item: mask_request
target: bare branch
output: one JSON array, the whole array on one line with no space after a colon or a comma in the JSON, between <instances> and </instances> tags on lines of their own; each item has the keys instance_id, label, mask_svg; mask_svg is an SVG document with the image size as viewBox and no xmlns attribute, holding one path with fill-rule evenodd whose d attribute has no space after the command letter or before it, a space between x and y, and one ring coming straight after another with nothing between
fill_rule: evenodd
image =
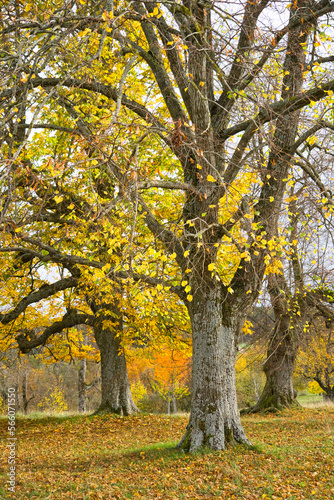
<instances>
[{"instance_id":1,"label":"bare branch","mask_svg":"<svg viewBox=\"0 0 334 500\"><path fill-rule=\"evenodd\" d=\"M139 190L154 188L161 188L173 190L180 190L194 192L199 194L194 187L190 184L185 183L177 181L161 181L155 180L157 181L147 181L139 182L137 186Z\"/></svg>"}]
</instances>

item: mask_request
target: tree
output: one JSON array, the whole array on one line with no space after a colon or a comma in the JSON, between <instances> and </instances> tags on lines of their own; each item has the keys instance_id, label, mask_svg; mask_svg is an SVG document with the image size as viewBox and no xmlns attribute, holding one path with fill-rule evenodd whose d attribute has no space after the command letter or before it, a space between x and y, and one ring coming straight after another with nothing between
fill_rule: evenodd
<instances>
[{"instance_id":1,"label":"tree","mask_svg":"<svg viewBox=\"0 0 334 500\"><path fill-rule=\"evenodd\" d=\"M71 159L79 173L82 157L93 159L106 191L116 184L136 222L136 230L150 231L154 239L149 245L159 250L166 262L168 254L178 264L178 272L169 274L163 266L162 285L170 285L187 307L192 327L193 349L193 394L191 414L186 433L180 444L185 451L194 451L204 446L222 450L229 441L248 442L241 424L237 407L234 370L236 346L242 325L261 289L265 271L276 243L277 224L290 171L294 149L328 124L327 115L297 138L302 109L314 102L332 100L334 83L313 71L314 63L325 64L333 59L321 58L314 60L307 38L319 19L334 10L332 3L325 0L314 3L307 0L298 0L290 5L290 16L283 27L276 30L262 25L261 42L258 25L270 3L266 1L240 3L240 11L227 13L222 4L186 0L180 3L171 1L159 5L152 1L120 2L116 7L107 2L104 9L90 2L84 4L61 4L54 18L27 3L26 18L16 18L5 29L6 42L14 32L27 32L41 49L29 57L25 67L19 61L16 72L25 75L20 84L8 75L9 89L1 94L9 111L13 96L29 92L41 105L47 102L50 110L40 117L49 118L52 107L61 106L66 113L66 126L52 113L52 121L30 125L79 134L84 145L80 156ZM236 263L229 273L219 272L220 247L233 244ZM248 199L237 195L236 181L249 171L257 177ZM143 90L124 85L134 63ZM149 268L128 259L125 276L135 275L139 266L149 280ZM260 80L267 75L271 64L276 70L269 93L263 91ZM109 132L117 121L122 121L130 134L126 139ZM235 238L233 230L242 220L246 233L243 238ZM265 142L265 156L261 157L254 146L258 140ZM229 218L222 218L222 205L228 205L232 201ZM12 194L8 186L3 209L3 213ZM105 118L107 109L113 110L111 123ZM162 196L160 190L173 190L176 194ZM280 99L276 102L277 84L281 86ZM154 164L146 165L149 155L154 155ZM164 163L163 171L158 168L160 155ZM111 267L109 272L117 276L117 266ZM116 69L112 74L109 64L114 64ZM175 285L177 274L182 285ZM143 93L148 93L150 101L144 98Z\"/></svg>"},{"instance_id":2,"label":"tree","mask_svg":"<svg viewBox=\"0 0 334 500\"><path fill-rule=\"evenodd\" d=\"M327 400L334 402L334 377L333 354L334 344L333 342L332 321L327 321L327 326L323 318L316 318L311 321L300 350L297 363L296 371L308 380L315 381L320 389L325 395Z\"/></svg>"},{"instance_id":3,"label":"tree","mask_svg":"<svg viewBox=\"0 0 334 500\"><path fill-rule=\"evenodd\" d=\"M296 400L297 392L293 387L293 373L298 352L306 336L309 335L308 324L317 318L322 317L329 322L332 315L331 303L332 299L332 287L331 270L323 250L331 245L331 235L327 231L327 223L332 224L332 211L323 213L321 201L317 199L310 184L296 175L287 197L288 201L288 227L289 239L284 241L281 234L282 245L281 249L276 248L278 255L275 266L268 267L268 291L274 316L274 323L269 336L267 351L267 358L263 364L264 372L266 376L266 384L260 397L254 406L242 412L275 411L298 404ZM304 201L300 200L297 207L295 192L303 193ZM318 254L317 260L314 254Z\"/></svg>"}]
</instances>

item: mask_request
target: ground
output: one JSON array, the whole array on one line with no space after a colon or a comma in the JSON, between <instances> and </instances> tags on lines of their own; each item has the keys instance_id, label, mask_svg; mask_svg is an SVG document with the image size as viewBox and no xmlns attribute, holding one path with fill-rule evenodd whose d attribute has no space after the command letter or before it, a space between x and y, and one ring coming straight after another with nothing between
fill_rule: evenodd
<instances>
[{"instance_id":1,"label":"ground","mask_svg":"<svg viewBox=\"0 0 334 500\"><path fill-rule=\"evenodd\" d=\"M236 446L223 452L214 452L186 455L172 449L183 434L187 421L187 416L172 417L152 415L139 415L128 417L100 416L69 416L65 417L17 418L17 481L15 495L6 491L8 449L6 448L7 422L3 417L0 421L2 467L1 474L5 478L0 483L0 499L24 500L101 499L107 500L126 499L158 500L208 499L286 499L293 500L334 499L334 407L329 408L289 410L277 415L252 415L241 418L247 435L255 447Z\"/></svg>"}]
</instances>

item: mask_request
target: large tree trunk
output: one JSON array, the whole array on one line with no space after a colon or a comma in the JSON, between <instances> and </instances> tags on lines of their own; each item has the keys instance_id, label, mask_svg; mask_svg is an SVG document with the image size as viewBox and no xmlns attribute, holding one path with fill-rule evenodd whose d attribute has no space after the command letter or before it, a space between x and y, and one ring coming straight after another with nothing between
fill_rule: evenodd
<instances>
[{"instance_id":1,"label":"large tree trunk","mask_svg":"<svg viewBox=\"0 0 334 500\"><path fill-rule=\"evenodd\" d=\"M126 358L121 346L121 335L123 327L122 317L120 312L114 305L112 309L109 304L107 309L112 310L113 315L112 319L113 327L104 327L103 322L110 324L112 316L104 314L101 308L94 329L95 338L101 354L101 376L102 382L101 386L102 398L101 404L95 413L116 413L122 415L130 415L135 412L139 411L133 400L127 371Z\"/></svg>"},{"instance_id":2,"label":"large tree trunk","mask_svg":"<svg viewBox=\"0 0 334 500\"><path fill-rule=\"evenodd\" d=\"M237 403L235 380L235 330L236 324L223 322L221 292L219 282L216 286L204 295L199 288L195 295L193 303L189 310L191 319L193 335L193 371L192 378L193 382L192 405L190 418L185 435L178 446L185 451L194 451L205 445L214 450L224 449L227 444L236 441L250 444L241 425Z\"/></svg>"}]
</instances>

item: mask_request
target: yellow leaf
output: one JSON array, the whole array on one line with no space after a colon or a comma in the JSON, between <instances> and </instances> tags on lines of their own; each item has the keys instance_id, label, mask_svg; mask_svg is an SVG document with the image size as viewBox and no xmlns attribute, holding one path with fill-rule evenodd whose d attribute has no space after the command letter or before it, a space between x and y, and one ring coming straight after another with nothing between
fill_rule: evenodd
<instances>
[{"instance_id":1,"label":"yellow leaf","mask_svg":"<svg viewBox=\"0 0 334 500\"><path fill-rule=\"evenodd\" d=\"M184 257L187 257L189 254L189 250L186 250L184 253Z\"/></svg>"},{"instance_id":2,"label":"yellow leaf","mask_svg":"<svg viewBox=\"0 0 334 500\"><path fill-rule=\"evenodd\" d=\"M55 196L54 199L58 205L63 199L63 197L61 196Z\"/></svg>"},{"instance_id":3,"label":"yellow leaf","mask_svg":"<svg viewBox=\"0 0 334 500\"><path fill-rule=\"evenodd\" d=\"M272 195L269 200L271 202L275 201L274 200L274 198Z\"/></svg>"},{"instance_id":4,"label":"yellow leaf","mask_svg":"<svg viewBox=\"0 0 334 500\"><path fill-rule=\"evenodd\" d=\"M188 283L187 281L182 281L181 284L184 288Z\"/></svg>"},{"instance_id":5,"label":"yellow leaf","mask_svg":"<svg viewBox=\"0 0 334 500\"><path fill-rule=\"evenodd\" d=\"M191 301L192 303L193 297L192 295L188 295L187 298L187 299L190 303Z\"/></svg>"},{"instance_id":6,"label":"yellow leaf","mask_svg":"<svg viewBox=\"0 0 334 500\"><path fill-rule=\"evenodd\" d=\"M207 176L207 181L212 182L216 182L216 179L215 179L210 175Z\"/></svg>"},{"instance_id":7,"label":"yellow leaf","mask_svg":"<svg viewBox=\"0 0 334 500\"><path fill-rule=\"evenodd\" d=\"M208 270L211 271L215 268L215 263L210 263L208 266Z\"/></svg>"}]
</instances>

